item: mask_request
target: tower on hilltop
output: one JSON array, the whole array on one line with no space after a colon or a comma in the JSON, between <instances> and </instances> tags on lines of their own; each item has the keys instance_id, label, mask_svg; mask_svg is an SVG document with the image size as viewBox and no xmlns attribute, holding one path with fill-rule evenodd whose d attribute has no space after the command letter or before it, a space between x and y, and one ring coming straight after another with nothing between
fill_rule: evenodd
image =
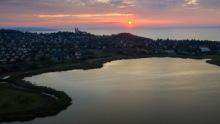
<instances>
[{"instance_id":1,"label":"tower on hilltop","mask_svg":"<svg viewBox=\"0 0 220 124\"><path fill-rule=\"evenodd\" d=\"M75 28L75 33L80 33L79 29L77 28Z\"/></svg>"}]
</instances>

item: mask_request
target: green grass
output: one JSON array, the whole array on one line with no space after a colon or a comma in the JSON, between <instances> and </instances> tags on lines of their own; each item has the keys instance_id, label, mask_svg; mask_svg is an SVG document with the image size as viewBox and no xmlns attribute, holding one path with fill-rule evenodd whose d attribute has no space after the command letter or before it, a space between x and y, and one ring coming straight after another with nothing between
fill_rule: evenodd
<instances>
[{"instance_id":1,"label":"green grass","mask_svg":"<svg viewBox=\"0 0 220 124\"><path fill-rule=\"evenodd\" d=\"M5 106L11 109L8 114L2 114L2 116L0 111L0 122L3 121L18 121L16 120L24 121L31 120L35 118L36 117L43 117L55 115L59 113L61 111L67 108L71 103L71 99L68 95L63 92L54 90L54 89L47 87L40 86L36 86L28 82L21 79L26 76L30 74L28 73L24 74L20 74L11 76L7 79L4 81L8 82L8 85L15 85L21 87L27 91L29 91L23 94L19 93L21 94L18 96L13 97L10 99L12 103L14 102L14 104L6 104L8 102L4 102L0 101L0 105L1 103L3 108ZM43 97L39 97L39 95L43 96L43 95L37 93L36 92L34 96L29 96L30 91L36 91L56 96L59 100L55 100L54 98L48 96L44 96L44 98L45 99L40 99L43 98ZM23 111L18 111L17 106L16 108L17 105L21 105L21 109L23 104L24 105L25 105L25 103L27 108L23 108ZM45 102L45 100L49 100L53 99L53 102ZM2 92L3 96L1 97L7 97L3 95L8 94L9 93ZM18 100L15 98L20 98ZM21 100L20 97L21 97L23 98ZM15 94L17 93L13 93L11 94ZM33 93L35 92L30 92Z\"/></svg>"},{"instance_id":2,"label":"green grass","mask_svg":"<svg viewBox=\"0 0 220 124\"><path fill-rule=\"evenodd\" d=\"M39 110L45 109L45 107L49 107L57 101L56 99L48 96L42 95L42 94L38 92L34 92L26 89L16 87L12 85L8 84L0 84L0 122L5 121L13 121L17 120L24 121L34 119L39 113L39 116L41 116Z\"/></svg>"},{"instance_id":3,"label":"green grass","mask_svg":"<svg viewBox=\"0 0 220 124\"><path fill-rule=\"evenodd\" d=\"M114 56L117 54L114 52L106 52L102 50L91 50L89 51L94 52L97 58L104 58Z\"/></svg>"},{"instance_id":4,"label":"green grass","mask_svg":"<svg viewBox=\"0 0 220 124\"><path fill-rule=\"evenodd\" d=\"M220 66L220 56L218 55L214 55L210 56L206 56L207 59L211 59L206 62L208 63Z\"/></svg>"},{"instance_id":5,"label":"green grass","mask_svg":"<svg viewBox=\"0 0 220 124\"><path fill-rule=\"evenodd\" d=\"M31 92L22 90L17 90L13 89L5 88L0 87L0 115L4 114L4 115L8 113L9 114L11 113L24 111L35 110L47 105L48 105L56 100L49 99L49 98L45 96L40 94L40 93Z\"/></svg>"}]
</instances>

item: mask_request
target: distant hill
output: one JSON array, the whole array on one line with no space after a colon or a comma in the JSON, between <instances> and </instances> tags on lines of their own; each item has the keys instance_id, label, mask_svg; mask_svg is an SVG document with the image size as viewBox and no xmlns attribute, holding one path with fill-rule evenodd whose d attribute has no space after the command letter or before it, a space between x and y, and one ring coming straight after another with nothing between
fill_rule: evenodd
<instances>
[{"instance_id":1,"label":"distant hill","mask_svg":"<svg viewBox=\"0 0 220 124\"><path fill-rule=\"evenodd\" d=\"M8 29L0 29L0 35L5 34L6 33L11 35L12 34L23 34L25 33L20 31Z\"/></svg>"},{"instance_id":2,"label":"distant hill","mask_svg":"<svg viewBox=\"0 0 220 124\"><path fill-rule=\"evenodd\" d=\"M8 28L8 29L20 31L25 32L39 31L56 31L56 29L43 28L37 27L17 27L13 28Z\"/></svg>"},{"instance_id":3,"label":"distant hill","mask_svg":"<svg viewBox=\"0 0 220 124\"><path fill-rule=\"evenodd\" d=\"M120 33L116 35L115 36L121 39L132 40L130 39L135 40L152 40L152 39L138 36L128 33Z\"/></svg>"}]
</instances>

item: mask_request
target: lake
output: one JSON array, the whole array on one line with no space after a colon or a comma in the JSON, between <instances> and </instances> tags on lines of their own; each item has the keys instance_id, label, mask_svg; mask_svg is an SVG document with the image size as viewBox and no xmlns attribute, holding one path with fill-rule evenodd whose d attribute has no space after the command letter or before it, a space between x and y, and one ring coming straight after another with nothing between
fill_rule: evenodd
<instances>
[{"instance_id":1,"label":"lake","mask_svg":"<svg viewBox=\"0 0 220 124\"><path fill-rule=\"evenodd\" d=\"M220 37L219 32L220 32L220 28L187 28L181 27L183 28L80 28L80 30L89 32L90 33L97 35L108 35L122 33L126 32L134 34L140 36L155 39L159 38L164 39L168 39L166 38L172 39L176 39L180 40L185 39L190 39L205 40L220 41ZM38 31L38 33L42 32L43 33L51 33L54 31ZM74 30L69 29L64 30L64 29L58 31L67 31L74 32ZM72 28L74 29L74 27Z\"/></svg>"},{"instance_id":2,"label":"lake","mask_svg":"<svg viewBox=\"0 0 220 124\"><path fill-rule=\"evenodd\" d=\"M45 73L40 75L24 78L38 85L53 87L52 88L66 92L73 100L72 105L55 116L43 118L38 118L32 121L25 122L24 124L90 124L220 124L219 114L220 116L220 67L206 63L205 60L184 59L176 58L145 58L143 59L135 59L114 61L104 64L104 67L99 69L85 70L75 70L59 72ZM20 122L14 122L10 124L20 124Z\"/></svg>"}]
</instances>

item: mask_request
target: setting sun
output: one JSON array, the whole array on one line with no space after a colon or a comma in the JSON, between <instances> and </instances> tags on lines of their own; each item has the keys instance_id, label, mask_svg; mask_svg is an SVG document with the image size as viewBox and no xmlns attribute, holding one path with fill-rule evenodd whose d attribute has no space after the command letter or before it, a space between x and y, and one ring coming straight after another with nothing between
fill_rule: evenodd
<instances>
[{"instance_id":1,"label":"setting sun","mask_svg":"<svg viewBox=\"0 0 220 124\"><path fill-rule=\"evenodd\" d=\"M128 23L130 26L133 22L132 21L128 21Z\"/></svg>"}]
</instances>

